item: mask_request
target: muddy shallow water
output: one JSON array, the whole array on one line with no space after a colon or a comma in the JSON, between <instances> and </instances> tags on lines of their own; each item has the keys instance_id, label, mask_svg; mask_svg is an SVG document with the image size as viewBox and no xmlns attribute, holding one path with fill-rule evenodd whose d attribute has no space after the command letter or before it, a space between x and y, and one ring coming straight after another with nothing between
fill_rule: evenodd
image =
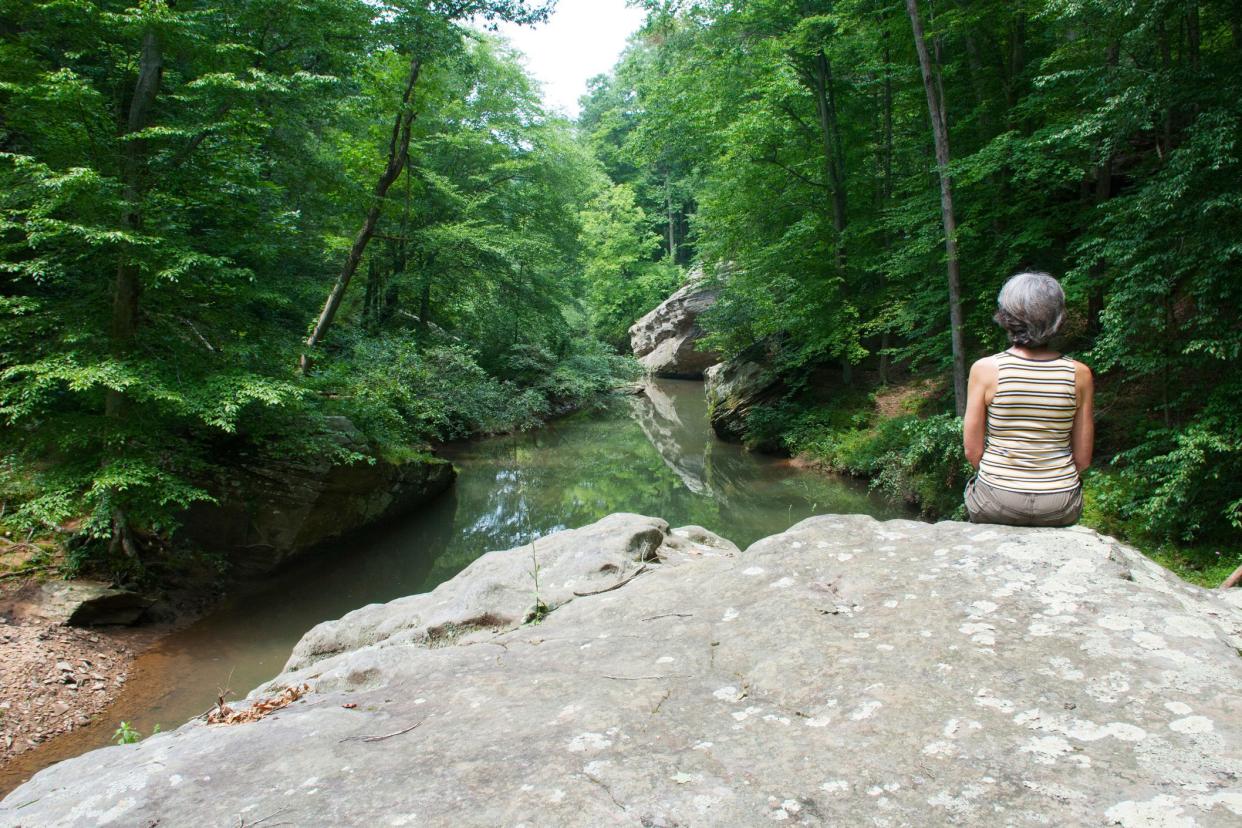
<instances>
[{"instance_id":1,"label":"muddy shallow water","mask_svg":"<svg viewBox=\"0 0 1242 828\"><path fill-rule=\"evenodd\" d=\"M222 690L235 699L280 672L294 644L310 627L364 605L430 590L488 550L509 548L561 529L582 525L621 510L663 517L672 525L700 524L743 547L815 513L865 513L884 518L910 515L901 507L870 493L860 484L798 467L789 461L749 453L711 435L701 382L656 381L643 396L613 398L603 408L562 419L539 431L454 446L445 452L461 472L453 489L414 516L345 539L226 600L203 618L163 639L136 659L123 694L98 722L57 739L0 770L0 792L7 791L44 766L106 744L122 719L146 736L157 724L166 731L207 710Z\"/></svg>"}]
</instances>

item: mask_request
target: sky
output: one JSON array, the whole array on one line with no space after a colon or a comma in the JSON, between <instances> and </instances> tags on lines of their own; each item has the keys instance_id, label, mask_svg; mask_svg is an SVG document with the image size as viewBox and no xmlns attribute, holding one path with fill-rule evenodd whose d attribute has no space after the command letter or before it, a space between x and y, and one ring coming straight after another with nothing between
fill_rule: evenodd
<instances>
[{"instance_id":1,"label":"sky","mask_svg":"<svg viewBox=\"0 0 1242 828\"><path fill-rule=\"evenodd\" d=\"M612 68L631 34L641 25L643 15L641 11L626 6L625 0L558 0L556 9L547 23L534 27L503 24L499 30L517 49L525 54L527 68L542 86L546 106L572 117L579 114L578 97L585 93L587 80Z\"/></svg>"}]
</instances>

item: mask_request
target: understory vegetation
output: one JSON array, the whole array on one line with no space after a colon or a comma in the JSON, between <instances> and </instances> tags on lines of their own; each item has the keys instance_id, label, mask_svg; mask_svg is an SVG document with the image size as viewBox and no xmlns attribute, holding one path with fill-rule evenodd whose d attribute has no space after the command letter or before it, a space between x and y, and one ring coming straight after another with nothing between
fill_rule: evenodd
<instances>
[{"instance_id":1,"label":"understory vegetation","mask_svg":"<svg viewBox=\"0 0 1242 828\"><path fill-rule=\"evenodd\" d=\"M567 119L544 111L537 89L510 48L488 31L497 22L534 23L544 18L549 4L524 0L315 0L294 4L257 0L209 0L176 4L159 0L0 0L0 453L0 522L14 541L68 528L91 539L77 559L126 570L164 549L182 508L213 495L204 485L241 445L278 456L370 461L333 437L335 417L347 416L384 458L414 457L426 443L529 427L634 375L634 366L599 338L584 276L601 254L591 227L626 220L624 205L612 207L610 183ZM643 240L632 227L634 255L643 256Z\"/></svg>"},{"instance_id":2,"label":"understory vegetation","mask_svg":"<svg viewBox=\"0 0 1242 828\"><path fill-rule=\"evenodd\" d=\"M789 392L748 419L746 440L811 456L833 469L864 476L934 516L958 516L968 471L959 444L966 366L1007 346L991 317L1001 283L1022 268L1050 271L1066 286L1071 313L1057 346L1092 366L1097 384L1097 468L1087 480L1087 522L1140 543L1191 576L1207 582L1242 562L1242 320L1236 312L1242 289L1242 7L1231 0L1111 2L877 2L873 0L646 0L648 24L610 74L594 79L581 122L616 187L628 189L663 234L668 259L700 262L720 284L720 300L705 320L710 345L729 359L761 349L772 355L766 368ZM904 411L877 411L872 398L930 377L938 384Z\"/></svg>"}]
</instances>

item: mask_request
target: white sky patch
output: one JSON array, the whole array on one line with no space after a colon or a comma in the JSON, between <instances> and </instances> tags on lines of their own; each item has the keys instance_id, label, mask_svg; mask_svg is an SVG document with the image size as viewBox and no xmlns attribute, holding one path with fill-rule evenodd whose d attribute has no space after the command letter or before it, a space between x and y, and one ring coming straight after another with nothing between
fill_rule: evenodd
<instances>
[{"instance_id":1,"label":"white sky patch","mask_svg":"<svg viewBox=\"0 0 1242 828\"><path fill-rule=\"evenodd\" d=\"M514 47L525 55L527 69L541 85L545 104L549 110L557 110L575 119L579 112L578 98L587 92L587 79L611 70L625 46L629 36L641 26L644 16L640 10L626 7L626 0L559 0L548 22L534 27L500 24L499 31Z\"/></svg>"}]
</instances>

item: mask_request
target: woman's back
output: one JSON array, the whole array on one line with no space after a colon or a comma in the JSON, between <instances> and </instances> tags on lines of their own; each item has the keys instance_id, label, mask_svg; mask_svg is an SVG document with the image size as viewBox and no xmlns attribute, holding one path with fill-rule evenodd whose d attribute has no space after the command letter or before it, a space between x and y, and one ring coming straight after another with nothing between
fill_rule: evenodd
<instances>
[{"instance_id":1,"label":"woman's back","mask_svg":"<svg viewBox=\"0 0 1242 828\"><path fill-rule=\"evenodd\" d=\"M1078 520L1083 506L1081 474L1091 463L1093 438L1093 380L1089 368L1047 347L1066 317L1064 293L1058 282L1046 273L1031 271L1011 276L999 293L995 318L1009 337L1012 349L976 361L971 369L963 422L963 449L968 462L978 470L964 491L966 511L972 522L1032 526L1066 526Z\"/></svg>"},{"instance_id":2,"label":"woman's back","mask_svg":"<svg viewBox=\"0 0 1242 828\"><path fill-rule=\"evenodd\" d=\"M993 356L997 371L995 391L987 407L985 447L979 466L979 478L995 488L1024 493L1050 493L1070 491L1080 484L1071 448L1071 436L1077 405L1075 380L1076 364L1064 355L1050 359L1031 359L1007 351Z\"/></svg>"}]
</instances>

